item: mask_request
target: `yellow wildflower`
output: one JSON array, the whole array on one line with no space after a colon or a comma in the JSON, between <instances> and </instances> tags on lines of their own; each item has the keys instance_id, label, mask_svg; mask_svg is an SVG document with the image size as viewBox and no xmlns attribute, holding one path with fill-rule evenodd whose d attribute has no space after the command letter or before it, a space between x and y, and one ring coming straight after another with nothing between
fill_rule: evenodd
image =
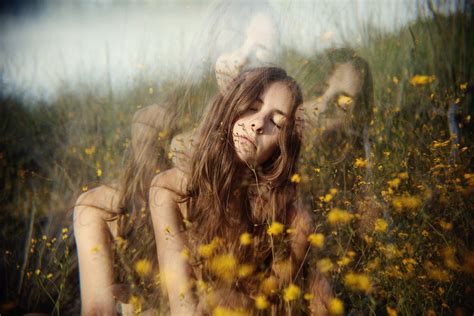
<instances>
[{"instance_id":1,"label":"yellow wildflower","mask_svg":"<svg viewBox=\"0 0 474 316\"><path fill-rule=\"evenodd\" d=\"M450 275L446 270L443 270L435 266L429 261L427 262L426 262L424 266L426 270L428 273L429 278L439 281L443 282L447 282L450 281L451 276Z\"/></svg>"},{"instance_id":2,"label":"yellow wildflower","mask_svg":"<svg viewBox=\"0 0 474 316\"><path fill-rule=\"evenodd\" d=\"M440 225L442 229L446 231L448 231L452 229L453 229L453 224L451 223L449 223L443 220L440 220L439 223L439 227Z\"/></svg>"},{"instance_id":3,"label":"yellow wildflower","mask_svg":"<svg viewBox=\"0 0 474 316\"><path fill-rule=\"evenodd\" d=\"M208 287L207 283L201 279L200 278L197 282L197 288L199 292L203 293L207 291Z\"/></svg>"},{"instance_id":4,"label":"yellow wildflower","mask_svg":"<svg viewBox=\"0 0 474 316\"><path fill-rule=\"evenodd\" d=\"M396 178L387 182L390 188L395 189L397 189L401 182L402 181L398 178Z\"/></svg>"},{"instance_id":5,"label":"yellow wildflower","mask_svg":"<svg viewBox=\"0 0 474 316\"><path fill-rule=\"evenodd\" d=\"M352 104L353 101L352 98L347 96L342 95L338 97L337 103L338 105L343 108L347 108L348 106Z\"/></svg>"},{"instance_id":6,"label":"yellow wildflower","mask_svg":"<svg viewBox=\"0 0 474 316\"><path fill-rule=\"evenodd\" d=\"M342 224L347 224L352 220L353 216L353 215L346 211L337 208L333 208L327 215L328 221L331 225Z\"/></svg>"},{"instance_id":7,"label":"yellow wildflower","mask_svg":"<svg viewBox=\"0 0 474 316\"><path fill-rule=\"evenodd\" d=\"M389 307L391 306L386 306L387 315L390 316L397 316L397 314L396 309Z\"/></svg>"},{"instance_id":8,"label":"yellow wildflower","mask_svg":"<svg viewBox=\"0 0 474 316\"><path fill-rule=\"evenodd\" d=\"M276 236L280 234L284 231L284 225L276 221L274 221L267 230L267 233L270 235Z\"/></svg>"},{"instance_id":9,"label":"yellow wildflower","mask_svg":"<svg viewBox=\"0 0 474 316\"><path fill-rule=\"evenodd\" d=\"M54 274L51 273L47 274L46 278L49 280L50 279L52 279L53 275Z\"/></svg>"},{"instance_id":10,"label":"yellow wildflower","mask_svg":"<svg viewBox=\"0 0 474 316\"><path fill-rule=\"evenodd\" d=\"M309 301L313 299L314 297L314 295L310 293L305 293L303 297L305 300Z\"/></svg>"},{"instance_id":11,"label":"yellow wildflower","mask_svg":"<svg viewBox=\"0 0 474 316\"><path fill-rule=\"evenodd\" d=\"M275 276L270 276L262 281L261 286L261 290L267 295L273 295L271 294L277 293L276 292L278 288L278 281Z\"/></svg>"},{"instance_id":12,"label":"yellow wildflower","mask_svg":"<svg viewBox=\"0 0 474 316\"><path fill-rule=\"evenodd\" d=\"M239 267L238 272L239 277L245 277L249 276L253 273L255 269L254 265L250 264L243 264Z\"/></svg>"},{"instance_id":13,"label":"yellow wildflower","mask_svg":"<svg viewBox=\"0 0 474 316\"><path fill-rule=\"evenodd\" d=\"M399 83L399 79L395 76L392 77L392 81L394 84L398 84Z\"/></svg>"},{"instance_id":14,"label":"yellow wildflower","mask_svg":"<svg viewBox=\"0 0 474 316\"><path fill-rule=\"evenodd\" d=\"M315 234L310 234L308 238L308 240L311 244L311 245L316 247L321 248L324 246L325 237L323 234L319 233Z\"/></svg>"},{"instance_id":15,"label":"yellow wildflower","mask_svg":"<svg viewBox=\"0 0 474 316\"><path fill-rule=\"evenodd\" d=\"M363 168L367 166L367 160L366 160L362 158L356 158L355 162L354 163L354 167L357 168Z\"/></svg>"},{"instance_id":16,"label":"yellow wildflower","mask_svg":"<svg viewBox=\"0 0 474 316\"><path fill-rule=\"evenodd\" d=\"M217 276L224 280L224 281L231 282L234 277L236 273L237 264L237 260L235 258L232 254L224 254L213 257L210 261L209 264L209 269Z\"/></svg>"},{"instance_id":17,"label":"yellow wildflower","mask_svg":"<svg viewBox=\"0 0 474 316\"><path fill-rule=\"evenodd\" d=\"M213 311L213 316L245 316L250 314L244 310L240 309L238 309L236 310L221 306L217 306Z\"/></svg>"},{"instance_id":18,"label":"yellow wildflower","mask_svg":"<svg viewBox=\"0 0 474 316\"><path fill-rule=\"evenodd\" d=\"M375 231L380 232L386 232L388 227L388 223L383 219L381 218L377 218L375 222Z\"/></svg>"},{"instance_id":19,"label":"yellow wildflower","mask_svg":"<svg viewBox=\"0 0 474 316\"><path fill-rule=\"evenodd\" d=\"M420 206L422 202L420 198L416 196L415 196L403 195L405 196L394 197L392 200L392 204L396 210L400 211L404 208L413 209L415 209Z\"/></svg>"},{"instance_id":20,"label":"yellow wildflower","mask_svg":"<svg viewBox=\"0 0 474 316\"><path fill-rule=\"evenodd\" d=\"M191 255L189 249L185 248L181 251L181 253L182 257L186 259L187 260L189 260Z\"/></svg>"},{"instance_id":21,"label":"yellow wildflower","mask_svg":"<svg viewBox=\"0 0 474 316\"><path fill-rule=\"evenodd\" d=\"M85 147L84 152L89 156L93 155L96 151L96 146L92 146L90 147L86 148Z\"/></svg>"},{"instance_id":22,"label":"yellow wildflower","mask_svg":"<svg viewBox=\"0 0 474 316\"><path fill-rule=\"evenodd\" d=\"M333 198L333 195L330 194L326 194L323 198L322 196L322 201L326 202L330 202Z\"/></svg>"},{"instance_id":23,"label":"yellow wildflower","mask_svg":"<svg viewBox=\"0 0 474 316\"><path fill-rule=\"evenodd\" d=\"M337 194L338 190L335 188L331 188L329 191L332 196L333 194L333 196Z\"/></svg>"},{"instance_id":24,"label":"yellow wildflower","mask_svg":"<svg viewBox=\"0 0 474 316\"><path fill-rule=\"evenodd\" d=\"M399 178L403 180L408 179L409 176L407 172L403 172L398 174L398 178Z\"/></svg>"},{"instance_id":25,"label":"yellow wildflower","mask_svg":"<svg viewBox=\"0 0 474 316\"><path fill-rule=\"evenodd\" d=\"M139 297L132 295L129 300L128 304L131 304L133 307L133 312L134 314L138 314L142 312L142 301Z\"/></svg>"},{"instance_id":26,"label":"yellow wildflower","mask_svg":"<svg viewBox=\"0 0 474 316\"><path fill-rule=\"evenodd\" d=\"M41 274L41 270L40 269L36 269L35 272L36 275L40 275Z\"/></svg>"},{"instance_id":27,"label":"yellow wildflower","mask_svg":"<svg viewBox=\"0 0 474 316\"><path fill-rule=\"evenodd\" d=\"M294 284L290 284L288 287L283 290L283 297L286 302L288 302L296 299L301 295L301 291L299 287Z\"/></svg>"},{"instance_id":28,"label":"yellow wildflower","mask_svg":"<svg viewBox=\"0 0 474 316\"><path fill-rule=\"evenodd\" d=\"M350 289L356 291L361 291L367 293L371 291L372 287L371 282L368 276L364 274L360 274L349 272L351 273L346 274L345 278L344 279L345 285Z\"/></svg>"},{"instance_id":29,"label":"yellow wildflower","mask_svg":"<svg viewBox=\"0 0 474 316\"><path fill-rule=\"evenodd\" d=\"M410 84L414 86L427 84L433 82L436 78L434 75L430 76L424 75L415 75L409 80Z\"/></svg>"},{"instance_id":30,"label":"yellow wildflower","mask_svg":"<svg viewBox=\"0 0 474 316\"><path fill-rule=\"evenodd\" d=\"M345 266L351 262L353 260L349 257L345 256L343 257L339 260L337 262L338 265L342 267L343 266Z\"/></svg>"},{"instance_id":31,"label":"yellow wildflower","mask_svg":"<svg viewBox=\"0 0 474 316\"><path fill-rule=\"evenodd\" d=\"M455 254L455 248L449 246L442 249L441 253L444 259L444 263L449 269L456 270L456 271L460 269L460 266L457 261Z\"/></svg>"},{"instance_id":32,"label":"yellow wildflower","mask_svg":"<svg viewBox=\"0 0 474 316\"><path fill-rule=\"evenodd\" d=\"M460 89L464 91L465 90L467 89L468 83L467 82L465 83L460 84Z\"/></svg>"},{"instance_id":33,"label":"yellow wildflower","mask_svg":"<svg viewBox=\"0 0 474 316\"><path fill-rule=\"evenodd\" d=\"M199 255L205 258L207 258L211 257L219 245L221 241L220 238L215 237L209 244L206 244L199 246L198 251Z\"/></svg>"},{"instance_id":34,"label":"yellow wildflower","mask_svg":"<svg viewBox=\"0 0 474 316\"><path fill-rule=\"evenodd\" d=\"M295 233L296 229L294 228L288 228L286 231L287 234L291 234Z\"/></svg>"},{"instance_id":35,"label":"yellow wildflower","mask_svg":"<svg viewBox=\"0 0 474 316\"><path fill-rule=\"evenodd\" d=\"M252 238L251 234L247 233L242 233L240 236L240 244L246 246L252 244Z\"/></svg>"},{"instance_id":36,"label":"yellow wildflower","mask_svg":"<svg viewBox=\"0 0 474 316\"><path fill-rule=\"evenodd\" d=\"M295 173L295 174L292 175L290 181L291 179L291 182L295 183L299 183L301 181L301 177L300 175Z\"/></svg>"},{"instance_id":37,"label":"yellow wildflower","mask_svg":"<svg viewBox=\"0 0 474 316\"><path fill-rule=\"evenodd\" d=\"M329 303L329 311L331 315L340 315L344 313L344 306L343 302L339 299L337 298L333 298Z\"/></svg>"},{"instance_id":38,"label":"yellow wildflower","mask_svg":"<svg viewBox=\"0 0 474 316\"><path fill-rule=\"evenodd\" d=\"M148 275L149 275L152 270L152 265L150 261L146 259L141 259L137 261L134 266L135 270L139 276L144 277Z\"/></svg>"},{"instance_id":39,"label":"yellow wildflower","mask_svg":"<svg viewBox=\"0 0 474 316\"><path fill-rule=\"evenodd\" d=\"M269 307L270 304L269 303L265 295L259 295L256 297L255 304L256 308L259 310L263 310Z\"/></svg>"},{"instance_id":40,"label":"yellow wildflower","mask_svg":"<svg viewBox=\"0 0 474 316\"><path fill-rule=\"evenodd\" d=\"M161 131L158 133L159 138L161 139L165 138L168 134L169 133L165 130Z\"/></svg>"},{"instance_id":41,"label":"yellow wildflower","mask_svg":"<svg viewBox=\"0 0 474 316\"><path fill-rule=\"evenodd\" d=\"M329 258L323 258L317 262L317 266L318 270L322 273L326 273L330 272L333 268L333 264Z\"/></svg>"}]
</instances>

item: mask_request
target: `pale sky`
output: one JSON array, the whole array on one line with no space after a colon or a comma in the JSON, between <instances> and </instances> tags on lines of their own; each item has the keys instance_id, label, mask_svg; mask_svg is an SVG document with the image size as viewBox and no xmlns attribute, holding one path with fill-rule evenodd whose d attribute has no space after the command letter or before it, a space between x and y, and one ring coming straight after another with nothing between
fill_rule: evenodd
<instances>
[{"instance_id":1,"label":"pale sky","mask_svg":"<svg viewBox=\"0 0 474 316\"><path fill-rule=\"evenodd\" d=\"M212 45L206 42L207 33L213 30L211 16L216 16L214 1L122 1L118 4L112 1L44 1L39 6L14 12L8 11L0 12L0 77L3 93L34 99L46 99L55 95L61 85L73 89L84 85L100 88L110 83L115 91L133 83L140 72L146 73L147 78L161 79L184 71L198 73L197 61L211 54ZM369 21L377 27L388 31L392 31L415 19L418 11L418 2L405 0L389 0L385 1L369 0L350 1L345 0L287 1L268 1L279 23L282 45L292 47L305 54L311 54L328 46L341 44L342 39L354 44L363 39L358 29Z\"/></svg>"}]
</instances>

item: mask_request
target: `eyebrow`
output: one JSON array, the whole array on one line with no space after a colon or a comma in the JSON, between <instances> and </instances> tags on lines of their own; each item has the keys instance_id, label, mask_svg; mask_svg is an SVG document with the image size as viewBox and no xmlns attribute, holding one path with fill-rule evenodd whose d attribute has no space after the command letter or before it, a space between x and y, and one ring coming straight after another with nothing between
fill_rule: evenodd
<instances>
[{"instance_id":1,"label":"eyebrow","mask_svg":"<svg viewBox=\"0 0 474 316\"><path fill-rule=\"evenodd\" d=\"M275 111L273 111L283 116L284 116L287 120L289 116L290 115L286 113L279 109L275 109ZM260 96L258 96L256 100L258 102L263 104L264 103Z\"/></svg>"},{"instance_id":2,"label":"eyebrow","mask_svg":"<svg viewBox=\"0 0 474 316\"><path fill-rule=\"evenodd\" d=\"M280 114L286 118L288 118L288 114L278 109L276 109L275 112L279 114Z\"/></svg>"}]
</instances>

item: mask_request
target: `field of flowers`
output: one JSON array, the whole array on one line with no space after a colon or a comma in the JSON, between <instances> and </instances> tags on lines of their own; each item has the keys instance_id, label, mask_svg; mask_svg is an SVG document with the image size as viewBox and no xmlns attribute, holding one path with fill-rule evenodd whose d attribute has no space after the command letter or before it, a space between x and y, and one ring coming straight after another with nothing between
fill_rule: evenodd
<instances>
[{"instance_id":1,"label":"field of flowers","mask_svg":"<svg viewBox=\"0 0 474 316\"><path fill-rule=\"evenodd\" d=\"M375 93L375 113L369 127L373 150L370 162L362 156L351 162L357 187L373 186L373 194L361 204L353 205L346 198L346 188L332 186L324 182L330 171L321 161L318 151L313 147L304 148L299 172L290 179L298 184L303 198L313 212L317 227L309 239L313 249L308 269L316 268L331 281L336 295L329 307L332 314L439 315L471 315L473 311L474 258L473 237L474 170L473 157L474 122L473 78L474 34L472 18L467 14L435 15L431 18L418 20L394 34L387 34L368 26L366 36L355 50L369 62L373 73ZM49 104L22 104L4 95L0 107L1 222L0 315L30 312L61 314L78 313L80 301L71 211L79 194L102 183L109 183L119 178L124 155L129 145L131 117L136 110L154 103L175 102L179 120L174 128L160 132L164 149L174 134L197 120L201 107L217 90L213 73L209 71L198 83L168 81L157 85L153 74L144 68L135 86L124 92L100 91L85 84L80 95L71 93L66 83L61 95ZM281 289L270 278L262 279L260 295L256 296L254 310L263 313L271 310L272 296L278 296L289 304L304 306L313 297L301 285L293 284ZM213 254L218 242L200 247L199 254L220 279L244 278L253 273L253 267L238 265L232 257ZM137 313L144 308L141 294L145 287L159 287L159 277L152 275L148 260L138 260L131 265L137 286L129 301ZM311 95L308 79L297 77L303 64L308 74L316 64L317 54L308 58L287 48L282 63L289 73L300 79L305 95ZM356 208L375 208L379 211L372 230L359 234L354 224L359 215ZM267 232L276 239L291 234L291 228L272 223ZM214 310L215 316L241 312L217 306ZM241 245L250 244L253 236L241 235ZM362 176L368 163L372 174L370 181ZM197 284L203 292L206 284Z\"/></svg>"}]
</instances>

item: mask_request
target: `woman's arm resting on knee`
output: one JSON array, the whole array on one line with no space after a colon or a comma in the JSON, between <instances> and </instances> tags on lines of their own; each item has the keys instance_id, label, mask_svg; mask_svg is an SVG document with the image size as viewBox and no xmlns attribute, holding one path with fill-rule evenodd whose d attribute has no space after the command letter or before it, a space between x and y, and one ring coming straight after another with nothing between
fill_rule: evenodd
<instances>
[{"instance_id":1,"label":"woman's arm resting on knee","mask_svg":"<svg viewBox=\"0 0 474 316\"><path fill-rule=\"evenodd\" d=\"M196 313L196 301L191 291L192 285L191 267L183 253L186 242L186 238L183 231L182 217L177 202L178 196L173 189L176 178L173 172L174 169L159 175L153 180L150 192L150 206L157 247L160 274L164 280L167 290L170 303L171 315L190 315Z\"/></svg>"},{"instance_id":2,"label":"woman's arm resting on knee","mask_svg":"<svg viewBox=\"0 0 474 316\"><path fill-rule=\"evenodd\" d=\"M114 282L111 245L112 242L110 232L104 217L104 212L92 206L79 205L74 208L74 231L77 247L79 261L80 281L82 308L83 315L116 315L116 302L112 292L112 285Z\"/></svg>"}]
</instances>

